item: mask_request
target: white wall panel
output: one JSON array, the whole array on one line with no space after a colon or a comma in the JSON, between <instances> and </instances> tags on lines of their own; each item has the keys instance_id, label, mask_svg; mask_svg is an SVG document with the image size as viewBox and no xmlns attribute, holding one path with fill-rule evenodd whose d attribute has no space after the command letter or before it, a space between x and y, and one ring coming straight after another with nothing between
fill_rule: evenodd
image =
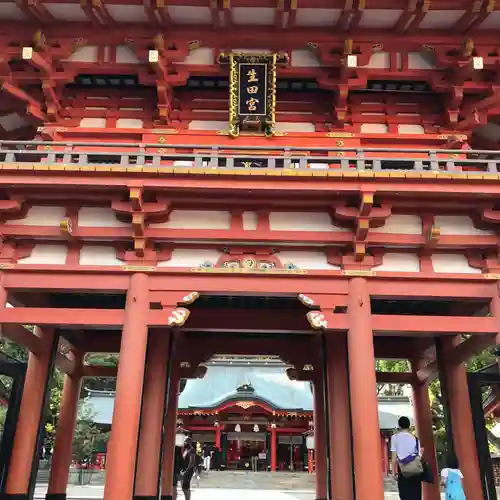
<instances>
[{"instance_id":1,"label":"white wall panel","mask_svg":"<svg viewBox=\"0 0 500 500\"><path fill-rule=\"evenodd\" d=\"M374 228L370 229L370 232L377 233L404 234L415 234L417 235L422 234L422 221L420 217L413 215L407 215L393 214L388 217L385 223L385 225L379 228Z\"/></svg>"},{"instance_id":2,"label":"white wall panel","mask_svg":"<svg viewBox=\"0 0 500 500\"><path fill-rule=\"evenodd\" d=\"M319 270L337 270L341 268L338 266L332 265L327 262L327 256L324 252L304 251L279 251L277 256L283 265L293 264L300 269Z\"/></svg>"},{"instance_id":3,"label":"white wall panel","mask_svg":"<svg viewBox=\"0 0 500 500\"><path fill-rule=\"evenodd\" d=\"M477 229L476 229L471 218L467 216L447 216L435 216L435 223L438 228L439 227L441 235L490 235L494 233Z\"/></svg>"},{"instance_id":4,"label":"white wall panel","mask_svg":"<svg viewBox=\"0 0 500 500\"><path fill-rule=\"evenodd\" d=\"M157 267L187 267L191 268L196 267L200 267L202 264L209 263L215 266L222 253L216 250L206 249L175 249L172 253L172 257L169 261L159 262Z\"/></svg>"},{"instance_id":5,"label":"white wall panel","mask_svg":"<svg viewBox=\"0 0 500 500\"><path fill-rule=\"evenodd\" d=\"M388 253L384 255L382 264L373 268L374 271L408 272L420 272L420 264L418 255L406 253Z\"/></svg>"},{"instance_id":6,"label":"white wall panel","mask_svg":"<svg viewBox=\"0 0 500 500\"><path fill-rule=\"evenodd\" d=\"M123 266L124 262L116 258L116 251L114 247L110 246L84 245L80 252L80 257L79 261L80 265L99 266Z\"/></svg>"},{"instance_id":7,"label":"white wall panel","mask_svg":"<svg viewBox=\"0 0 500 500\"><path fill-rule=\"evenodd\" d=\"M344 229L332 224L330 215L326 212L319 212L315 213L309 212L271 212L269 217L271 230L282 231L302 231L337 232L344 231Z\"/></svg>"},{"instance_id":8,"label":"white wall panel","mask_svg":"<svg viewBox=\"0 0 500 500\"><path fill-rule=\"evenodd\" d=\"M113 210L107 207L82 207L78 213L78 225L82 227L130 227L130 224L122 222L117 219Z\"/></svg>"},{"instance_id":9,"label":"white wall panel","mask_svg":"<svg viewBox=\"0 0 500 500\"><path fill-rule=\"evenodd\" d=\"M243 214L242 218L243 222L243 229L246 230L255 230L257 229L258 219L258 214L255 212L249 211L245 211Z\"/></svg>"},{"instance_id":10,"label":"white wall panel","mask_svg":"<svg viewBox=\"0 0 500 500\"><path fill-rule=\"evenodd\" d=\"M30 256L25 258L19 259L18 264L42 264L65 265L68 251L67 245L56 245L36 244L34 247Z\"/></svg>"},{"instance_id":11,"label":"white wall panel","mask_svg":"<svg viewBox=\"0 0 500 500\"><path fill-rule=\"evenodd\" d=\"M481 270L470 266L465 255L461 254L433 254L431 258L434 271L438 273L457 273L480 274Z\"/></svg>"},{"instance_id":12,"label":"white wall panel","mask_svg":"<svg viewBox=\"0 0 500 500\"><path fill-rule=\"evenodd\" d=\"M25 218L17 220L10 220L4 224L11 225L41 226L51 227L54 226L59 226L61 220L65 218L66 210L64 207L40 206L33 206L28 211Z\"/></svg>"},{"instance_id":13,"label":"white wall panel","mask_svg":"<svg viewBox=\"0 0 500 500\"><path fill-rule=\"evenodd\" d=\"M231 222L231 213L226 211L173 210L168 221L164 223L151 224L150 227L155 228L186 229L229 229Z\"/></svg>"}]
</instances>

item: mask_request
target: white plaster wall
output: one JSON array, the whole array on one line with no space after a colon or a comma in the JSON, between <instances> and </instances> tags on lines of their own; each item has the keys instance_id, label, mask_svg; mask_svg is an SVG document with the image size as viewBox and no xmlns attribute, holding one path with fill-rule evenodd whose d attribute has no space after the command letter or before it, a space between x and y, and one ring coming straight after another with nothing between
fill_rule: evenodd
<instances>
[{"instance_id":1,"label":"white plaster wall","mask_svg":"<svg viewBox=\"0 0 500 500\"><path fill-rule=\"evenodd\" d=\"M384 255L382 264L373 268L373 270L380 271L403 272L420 272L420 264L418 255L414 254L402 253L388 253Z\"/></svg>"},{"instance_id":2,"label":"white plaster wall","mask_svg":"<svg viewBox=\"0 0 500 500\"><path fill-rule=\"evenodd\" d=\"M177 229L229 229L231 222L231 213L226 211L209 211L187 210L173 210L168 221L164 223L151 224L149 227Z\"/></svg>"},{"instance_id":3,"label":"white plaster wall","mask_svg":"<svg viewBox=\"0 0 500 500\"><path fill-rule=\"evenodd\" d=\"M229 129L229 123L226 121L213 121L191 120L188 126L188 130L225 130Z\"/></svg>"},{"instance_id":4,"label":"white plaster wall","mask_svg":"<svg viewBox=\"0 0 500 500\"><path fill-rule=\"evenodd\" d=\"M78 213L78 225L82 227L129 227L130 224L119 221L116 217L114 212L111 208L103 207L82 207Z\"/></svg>"},{"instance_id":5,"label":"white plaster wall","mask_svg":"<svg viewBox=\"0 0 500 500\"><path fill-rule=\"evenodd\" d=\"M420 217L413 215L407 215L393 214L388 217L383 227L370 229L370 231L374 233L407 234L422 234L422 221Z\"/></svg>"},{"instance_id":6,"label":"white plaster wall","mask_svg":"<svg viewBox=\"0 0 500 500\"><path fill-rule=\"evenodd\" d=\"M423 134L425 133L424 128L422 125L414 124L401 124L399 125L398 126L398 132L401 134Z\"/></svg>"},{"instance_id":7,"label":"white plaster wall","mask_svg":"<svg viewBox=\"0 0 500 500\"><path fill-rule=\"evenodd\" d=\"M282 231L307 231L330 232L330 231L339 232L343 231L343 229L332 224L330 216L327 212L320 212L316 213L308 212L271 212L269 216L270 228L271 230Z\"/></svg>"},{"instance_id":8,"label":"white plaster wall","mask_svg":"<svg viewBox=\"0 0 500 500\"><path fill-rule=\"evenodd\" d=\"M116 258L116 251L114 247L110 246L101 246L85 245L81 248L79 262L80 265L103 266L123 266L124 264L122 261Z\"/></svg>"},{"instance_id":9,"label":"white plaster wall","mask_svg":"<svg viewBox=\"0 0 500 500\"><path fill-rule=\"evenodd\" d=\"M106 118L82 118L80 122L80 127L89 128L105 128L106 126Z\"/></svg>"},{"instance_id":10,"label":"white plaster wall","mask_svg":"<svg viewBox=\"0 0 500 500\"><path fill-rule=\"evenodd\" d=\"M388 132L388 126L385 124L367 123L363 123L365 124L361 124L361 128L360 129L362 133L366 133L383 134Z\"/></svg>"},{"instance_id":11,"label":"white plaster wall","mask_svg":"<svg viewBox=\"0 0 500 500\"><path fill-rule=\"evenodd\" d=\"M119 118L121 119L117 119L116 126L116 128L139 128L137 129L143 128L143 121L142 119L130 118Z\"/></svg>"},{"instance_id":12,"label":"white plaster wall","mask_svg":"<svg viewBox=\"0 0 500 500\"><path fill-rule=\"evenodd\" d=\"M436 57L430 52L420 53L422 52L408 52L408 69L420 69L425 70L434 69L435 65L431 60Z\"/></svg>"},{"instance_id":13,"label":"white plaster wall","mask_svg":"<svg viewBox=\"0 0 500 500\"><path fill-rule=\"evenodd\" d=\"M202 249L173 249L171 260L158 263L158 267L199 267L203 264L208 262L215 265L222 254L218 250Z\"/></svg>"},{"instance_id":14,"label":"white plaster wall","mask_svg":"<svg viewBox=\"0 0 500 500\"><path fill-rule=\"evenodd\" d=\"M474 227L472 219L467 216L435 216L435 225L440 228L440 234L445 235L490 235L494 233L478 229Z\"/></svg>"},{"instance_id":15,"label":"white plaster wall","mask_svg":"<svg viewBox=\"0 0 500 500\"><path fill-rule=\"evenodd\" d=\"M258 214L255 212L247 211L245 212L244 212L242 217L243 223L243 229L246 230L256 230L257 228L258 218Z\"/></svg>"},{"instance_id":16,"label":"white plaster wall","mask_svg":"<svg viewBox=\"0 0 500 500\"><path fill-rule=\"evenodd\" d=\"M328 263L326 254L322 252L306 251L280 251L277 255L282 264L285 266L290 263L296 265L299 269L316 270L338 270L340 267Z\"/></svg>"},{"instance_id":17,"label":"white plaster wall","mask_svg":"<svg viewBox=\"0 0 500 500\"><path fill-rule=\"evenodd\" d=\"M136 64L140 64L140 60L139 60L131 47L124 45L120 45L116 47L116 63Z\"/></svg>"},{"instance_id":18,"label":"white plaster wall","mask_svg":"<svg viewBox=\"0 0 500 500\"><path fill-rule=\"evenodd\" d=\"M201 64L205 64L210 65L214 64L215 59L214 56L214 50L215 49L211 48L202 47L197 49L191 50L190 52L186 57L182 64L192 64L190 65L197 64L195 65Z\"/></svg>"},{"instance_id":19,"label":"white plaster wall","mask_svg":"<svg viewBox=\"0 0 500 500\"><path fill-rule=\"evenodd\" d=\"M33 206L28 211L25 218L18 220L11 220L4 223L7 225L15 225L38 226L46 226L50 227L55 226L59 226L61 220L65 218L66 211L64 207L40 206Z\"/></svg>"},{"instance_id":20,"label":"white plaster wall","mask_svg":"<svg viewBox=\"0 0 500 500\"><path fill-rule=\"evenodd\" d=\"M291 53L291 67L320 67L321 63L314 53L308 50L293 50Z\"/></svg>"},{"instance_id":21,"label":"white plaster wall","mask_svg":"<svg viewBox=\"0 0 500 500\"><path fill-rule=\"evenodd\" d=\"M19 259L18 263L21 264L65 264L68 251L67 245L55 245L37 244L33 249L31 255L25 258Z\"/></svg>"},{"instance_id":22,"label":"white plaster wall","mask_svg":"<svg viewBox=\"0 0 500 500\"><path fill-rule=\"evenodd\" d=\"M308 122L277 122L275 125L275 130L278 132L304 132L306 133L315 132L315 124Z\"/></svg>"},{"instance_id":23,"label":"white plaster wall","mask_svg":"<svg viewBox=\"0 0 500 500\"><path fill-rule=\"evenodd\" d=\"M90 46L85 46L77 48L69 58L63 60L67 60L75 62L96 62L98 54L98 46L94 45L88 45Z\"/></svg>"},{"instance_id":24,"label":"white plaster wall","mask_svg":"<svg viewBox=\"0 0 500 500\"><path fill-rule=\"evenodd\" d=\"M369 62L366 66L367 68L382 69L388 69L390 66L390 52L378 52L373 54L370 58Z\"/></svg>"},{"instance_id":25,"label":"white plaster wall","mask_svg":"<svg viewBox=\"0 0 500 500\"><path fill-rule=\"evenodd\" d=\"M434 254L431 258L434 271L438 273L457 273L480 274L481 270L470 266L466 257L462 254Z\"/></svg>"}]
</instances>

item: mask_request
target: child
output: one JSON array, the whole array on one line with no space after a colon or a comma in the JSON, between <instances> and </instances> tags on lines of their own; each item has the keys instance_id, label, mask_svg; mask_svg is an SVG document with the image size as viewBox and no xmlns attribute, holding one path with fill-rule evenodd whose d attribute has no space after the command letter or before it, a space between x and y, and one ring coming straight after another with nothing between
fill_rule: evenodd
<instances>
[{"instance_id":1,"label":"child","mask_svg":"<svg viewBox=\"0 0 500 500\"><path fill-rule=\"evenodd\" d=\"M445 496L446 500L466 500L463 488L462 479L463 481L463 475L459 468L459 464L457 458L451 454L447 459L447 467L441 471L441 483L445 488Z\"/></svg>"}]
</instances>

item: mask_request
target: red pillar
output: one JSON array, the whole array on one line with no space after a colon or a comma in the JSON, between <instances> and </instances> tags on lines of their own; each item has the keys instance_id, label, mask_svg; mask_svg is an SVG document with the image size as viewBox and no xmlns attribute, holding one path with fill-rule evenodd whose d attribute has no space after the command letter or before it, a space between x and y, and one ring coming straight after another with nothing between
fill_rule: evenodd
<instances>
[{"instance_id":1,"label":"red pillar","mask_svg":"<svg viewBox=\"0 0 500 500\"><path fill-rule=\"evenodd\" d=\"M36 328L36 334L40 336L42 346L38 354L30 353L19 414L7 481L5 491L5 499L14 498L18 500L24 500L28 498L29 483L36 446L44 398L45 386L48 378L51 361L54 338L54 328Z\"/></svg>"},{"instance_id":2,"label":"red pillar","mask_svg":"<svg viewBox=\"0 0 500 500\"><path fill-rule=\"evenodd\" d=\"M51 466L49 482L46 498L46 500L62 500L66 498L66 493L68 482L69 470L71 465L73 441L77 417L80 394L82 382L82 367L83 355L76 355L77 370L72 374L65 377L61 401L60 414L56 430L56 437Z\"/></svg>"},{"instance_id":3,"label":"red pillar","mask_svg":"<svg viewBox=\"0 0 500 500\"><path fill-rule=\"evenodd\" d=\"M164 438L162 455L163 455L161 490L161 500L172 500L173 482L174 458L175 443L177 424L177 411L178 401L179 383L178 366L174 365L171 370L168 398L167 399L167 407L164 424Z\"/></svg>"},{"instance_id":4,"label":"red pillar","mask_svg":"<svg viewBox=\"0 0 500 500\"><path fill-rule=\"evenodd\" d=\"M448 396L455 449L464 477L464 486L465 494L468 500L483 500L482 487L474 433L468 386L466 369L465 365L453 362L451 354L458 339L450 337L443 337L444 359L448 388Z\"/></svg>"},{"instance_id":5,"label":"red pillar","mask_svg":"<svg viewBox=\"0 0 500 500\"><path fill-rule=\"evenodd\" d=\"M327 500L327 458L326 435L326 413L324 393L324 381L323 376L320 376L315 379L313 391L314 403L314 434L316 481L316 500Z\"/></svg>"},{"instance_id":6,"label":"red pillar","mask_svg":"<svg viewBox=\"0 0 500 500\"><path fill-rule=\"evenodd\" d=\"M329 417L330 459L330 477L332 493L332 500L352 500L353 494L352 472L351 427L349 409L349 395L347 357L347 338L339 334L331 335L327 334L325 338L326 342L326 357L327 361Z\"/></svg>"},{"instance_id":7,"label":"red pillar","mask_svg":"<svg viewBox=\"0 0 500 500\"><path fill-rule=\"evenodd\" d=\"M375 358L374 354L373 335L371 324L370 297L368 292L366 279L358 277L350 279L349 289L348 310L349 325L348 336L348 353L351 405L356 499L384 500L383 478L381 465L382 460L379 437L378 403L376 389Z\"/></svg>"},{"instance_id":8,"label":"red pillar","mask_svg":"<svg viewBox=\"0 0 500 500\"><path fill-rule=\"evenodd\" d=\"M276 429L272 424L271 429L271 470L272 472L276 472L277 466L277 436Z\"/></svg>"},{"instance_id":9,"label":"red pillar","mask_svg":"<svg viewBox=\"0 0 500 500\"><path fill-rule=\"evenodd\" d=\"M312 474L314 471L313 463L314 457L314 450L308 450L308 473Z\"/></svg>"},{"instance_id":10,"label":"red pillar","mask_svg":"<svg viewBox=\"0 0 500 500\"><path fill-rule=\"evenodd\" d=\"M221 429L219 424L217 427L216 425L216 429L215 446L216 448L220 449L221 445Z\"/></svg>"},{"instance_id":11,"label":"red pillar","mask_svg":"<svg viewBox=\"0 0 500 500\"><path fill-rule=\"evenodd\" d=\"M417 433L421 445L424 449L424 458L432 469L435 478L438 479L438 473L434 435L429 390L427 382L416 382L413 386L413 403ZM439 482L437 479L434 484L423 483L423 500L441 500ZM415 374L420 366L418 362L412 362L412 368Z\"/></svg>"},{"instance_id":12,"label":"red pillar","mask_svg":"<svg viewBox=\"0 0 500 500\"><path fill-rule=\"evenodd\" d=\"M149 335L146 372L144 386L141 423L134 498L153 500L157 498L158 490L158 477L160 464L161 438L162 432L167 371L170 343L170 331L156 330Z\"/></svg>"},{"instance_id":13,"label":"red pillar","mask_svg":"<svg viewBox=\"0 0 500 500\"><path fill-rule=\"evenodd\" d=\"M136 461L138 436L148 332L149 295L148 290L148 275L140 273L136 273L131 276L126 301L124 323L121 339L120 354L117 377L115 404L114 408L110 441L108 447L106 481L104 492L104 500L131 500L133 493L134 480Z\"/></svg>"},{"instance_id":14,"label":"red pillar","mask_svg":"<svg viewBox=\"0 0 500 500\"><path fill-rule=\"evenodd\" d=\"M386 437L381 433L380 436L380 440L382 455L382 468L384 476L388 476L388 454Z\"/></svg>"}]
</instances>

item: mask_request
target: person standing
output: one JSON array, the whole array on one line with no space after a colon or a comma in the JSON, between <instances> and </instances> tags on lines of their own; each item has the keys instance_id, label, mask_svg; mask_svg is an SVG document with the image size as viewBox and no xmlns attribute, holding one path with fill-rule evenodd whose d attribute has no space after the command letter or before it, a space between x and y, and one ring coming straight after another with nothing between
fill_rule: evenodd
<instances>
[{"instance_id":1,"label":"person standing","mask_svg":"<svg viewBox=\"0 0 500 500\"><path fill-rule=\"evenodd\" d=\"M398 422L399 431L391 437L392 469L394 474L397 475L397 480L399 495L401 500L421 500L422 496L422 475L404 476L401 472L401 468L399 464L407 464L416 459L419 459L424 450L420 448L418 440L410 431L410 420L406 417L401 417Z\"/></svg>"},{"instance_id":2,"label":"person standing","mask_svg":"<svg viewBox=\"0 0 500 500\"><path fill-rule=\"evenodd\" d=\"M458 459L453 455L448 455L446 463L446 467L441 472L441 483L445 488L445 496L446 500L466 500L465 494L463 488L463 475L459 468Z\"/></svg>"},{"instance_id":3,"label":"person standing","mask_svg":"<svg viewBox=\"0 0 500 500\"><path fill-rule=\"evenodd\" d=\"M183 457L182 448L176 445L174 453L174 462L173 481L172 500L176 500L177 496L177 490L179 479L181 475L183 461Z\"/></svg>"},{"instance_id":4,"label":"person standing","mask_svg":"<svg viewBox=\"0 0 500 500\"><path fill-rule=\"evenodd\" d=\"M208 472L210 470L211 460L211 451L209 446L208 445L204 445L203 450L203 466L204 470Z\"/></svg>"},{"instance_id":5,"label":"person standing","mask_svg":"<svg viewBox=\"0 0 500 500\"><path fill-rule=\"evenodd\" d=\"M195 472L196 466L196 451L193 445L193 442L191 438L187 437L184 443L183 459L184 465L184 470L182 474L182 489L186 500L190 500L191 496L191 481Z\"/></svg>"}]
</instances>

